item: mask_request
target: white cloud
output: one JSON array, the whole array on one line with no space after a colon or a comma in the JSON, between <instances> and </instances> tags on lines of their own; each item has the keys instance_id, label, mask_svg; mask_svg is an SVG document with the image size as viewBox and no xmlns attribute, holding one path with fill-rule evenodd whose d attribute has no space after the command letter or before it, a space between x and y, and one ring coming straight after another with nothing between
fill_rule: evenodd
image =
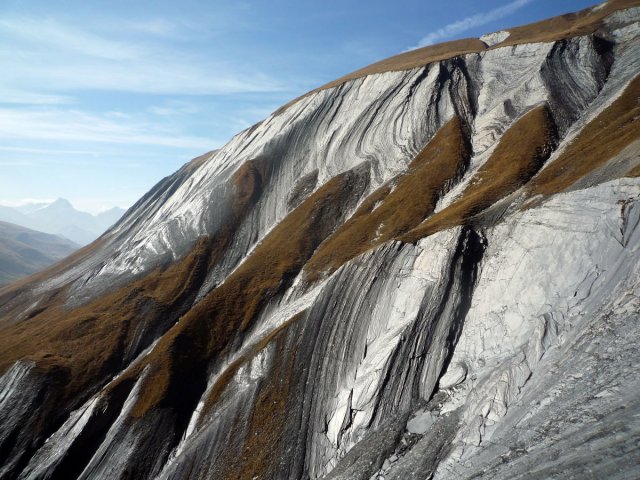
<instances>
[{"instance_id":1,"label":"white cloud","mask_svg":"<svg viewBox=\"0 0 640 480\"><path fill-rule=\"evenodd\" d=\"M44 93L40 93L32 91L27 91L17 88L2 86L2 80L0 80L0 104L18 104L41 105L58 105L74 103L73 98L69 96Z\"/></svg>"},{"instance_id":2,"label":"white cloud","mask_svg":"<svg viewBox=\"0 0 640 480\"><path fill-rule=\"evenodd\" d=\"M20 110L0 108L0 140L10 141L21 140L46 140L80 142L93 142L117 144L140 144L169 147L206 150L221 145L217 141L207 138L177 134L174 129L132 119L111 118L107 115L90 114L81 111L57 109L38 109Z\"/></svg>"},{"instance_id":3,"label":"white cloud","mask_svg":"<svg viewBox=\"0 0 640 480\"><path fill-rule=\"evenodd\" d=\"M85 156L90 155L94 155L97 153L93 151L83 150L61 149L39 148L25 147L9 146L0 146L0 151L5 151L25 153L36 153L50 155L80 155Z\"/></svg>"},{"instance_id":4,"label":"white cloud","mask_svg":"<svg viewBox=\"0 0 640 480\"><path fill-rule=\"evenodd\" d=\"M24 160L0 160L0 167L28 167L33 166L33 162L32 161Z\"/></svg>"},{"instance_id":5,"label":"white cloud","mask_svg":"<svg viewBox=\"0 0 640 480\"><path fill-rule=\"evenodd\" d=\"M0 80L0 98L18 103L43 103L49 97L49 103L59 103L63 97L50 95L81 90L92 90L162 94L198 95L281 91L285 88L274 79L252 67L212 56L208 51L206 56L194 52L193 46L167 41L163 37L181 26L166 21L108 26L108 32L95 33L88 29L50 19L39 20L20 17L0 19L0 65L4 66ZM155 35L138 35L145 31L154 31ZM22 99L15 93L22 90Z\"/></svg>"},{"instance_id":6,"label":"white cloud","mask_svg":"<svg viewBox=\"0 0 640 480\"><path fill-rule=\"evenodd\" d=\"M160 116L190 115L202 112L203 108L200 104L194 102L181 100L168 100L162 104L153 106L148 109L149 113Z\"/></svg>"},{"instance_id":7,"label":"white cloud","mask_svg":"<svg viewBox=\"0 0 640 480\"><path fill-rule=\"evenodd\" d=\"M452 37L464 32L481 26L510 15L535 0L514 0L514 1L489 11L479 13L449 24L429 34L421 39L417 45L408 49L411 50L422 47L427 46Z\"/></svg>"},{"instance_id":8,"label":"white cloud","mask_svg":"<svg viewBox=\"0 0 640 480\"><path fill-rule=\"evenodd\" d=\"M186 26L183 22L179 25L162 18L155 18L139 21L132 21L125 24L125 27L137 32L163 37L181 37L181 27Z\"/></svg>"},{"instance_id":9,"label":"white cloud","mask_svg":"<svg viewBox=\"0 0 640 480\"><path fill-rule=\"evenodd\" d=\"M270 74L272 66L261 67L236 53L239 49L226 34L237 30L245 14L229 22L229 12L206 17L134 18L76 14L57 9L49 15L3 13L0 17L0 192L8 198L60 195L75 201L71 192L88 195L81 201L92 209L132 203L160 177L174 171L182 161L222 145L220 138L229 136L233 124L227 111L239 109L256 97L235 95L254 92L288 97L289 88ZM129 186L129 190L112 192L113 198L96 199L113 183ZM203 98L210 95L219 95L224 98ZM227 121L217 121L223 114Z\"/></svg>"},{"instance_id":10,"label":"white cloud","mask_svg":"<svg viewBox=\"0 0 640 480\"><path fill-rule=\"evenodd\" d=\"M52 203L56 199L44 199L26 198L21 199L13 200L0 200L0 206L15 207L19 207L29 205L45 204Z\"/></svg>"}]
</instances>

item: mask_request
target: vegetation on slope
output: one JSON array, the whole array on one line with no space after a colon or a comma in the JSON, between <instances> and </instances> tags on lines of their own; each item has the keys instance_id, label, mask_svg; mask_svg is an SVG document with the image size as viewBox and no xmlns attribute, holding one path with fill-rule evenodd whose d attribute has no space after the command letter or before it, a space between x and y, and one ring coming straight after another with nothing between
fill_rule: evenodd
<instances>
[{"instance_id":1,"label":"vegetation on slope","mask_svg":"<svg viewBox=\"0 0 640 480\"><path fill-rule=\"evenodd\" d=\"M228 220L222 230L212 239L202 238L197 241L191 252L180 261L170 265L161 266L142 279L70 311L60 302L65 296L63 289L53 292L47 301L27 319L17 324L0 324L0 345L7 348L0 348L0 372L18 358L25 357L36 360L44 357L57 358L71 366L78 365L74 378L83 379L93 367L104 366L105 359L116 354L116 343L131 345L135 334L140 331L155 331L149 325L162 320L159 316L166 316L168 311L180 310L179 305L188 297L193 297L210 264L216 261L230 240L236 228L259 197L263 183L270 174L268 161L257 159L245 163L232 178L235 192ZM93 349L86 349L86 344L91 344Z\"/></svg>"},{"instance_id":2,"label":"vegetation on slope","mask_svg":"<svg viewBox=\"0 0 640 480\"><path fill-rule=\"evenodd\" d=\"M594 33L601 27L603 19L615 11L640 5L640 0L609 0L600 9L588 8L580 11L559 16L518 27L508 29L510 34L507 39L494 47L539 42L550 42Z\"/></svg>"},{"instance_id":3,"label":"vegetation on slope","mask_svg":"<svg viewBox=\"0 0 640 480\"><path fill-rule=\"evenodd\" d=\"M152 422L167 413L173 438L166 438L166 446L180 437L198 399L205 389L208 367L236 351L265 305L280 295L304 267L309 279L333 270L363 252L389 240L413 241L452 226L470 223L480 213L525 185L525 192L532 196L547 196L564 190L602 165L640 136L638 125L639 79L635 79L616 101L586 127L553 163L536 175L556 143L555 127L546 106L537 107L516 121L458 199L442 211L432 214L439 198L458 179L468 160L469 152L457 118L447 124L409 165L409 171L375 191L346 223L337 228L365 189L368 172L354 171L340 175L303 200L313 190L317 179L311 174L290 197L292 211L221 286L212 291L194 309L191 305L209 269L225 251L242 221L259 199L265 183L271 178L272 159L258 158L243 165L232 179L234 192L227 222L214 238L200 238L189 255L174 264L160 266L148 275L78 308L65 308L68 292L63 288L49 291L35 310L27 310L27 319L12 314L20 309L14 305L0 325L0 373L18 359L34 360L38 374L44 375L42 406L33 416L38 429L27 451L33 451L65 418L71 408L75 408L123 369L130 367L105 393L121 405L135 380L143 378L142 396L138 399L133 414L136 420ZM261 386L251 413L251 435L243 446L245 454L258 451L250 474L263 475L286 415L285 400L290 393L286 378L291 370L290 358L281 355L271 371L282 381ZM546 40L592 32L611 9L640 4L637 0L613 0L603 8L511 30L511 36L500 45ZM487 47L480 41L460 41L411 52L383 61L323 87L334 86L352 78L389 70L402 70ZM224 394L234 374L259 351L271 344L281 353L284 333L295 318L270 334L224 370L206 402L205 414ZM100 240L64 263L0 293L0 309L16 291L27 298L36 281L55 277L102 247L106 240ZM131 365L131 361L157 337L163 337L150 355ZM230 462L230 475L238 475L243 461ZM10 454L15 445L0 445L1 454ZM201 157L189 168L196 168L207 156ZM640 175L639 166L626 174ZM114 416L119 407L111 406Z\"/></svg>"}]
</instances>

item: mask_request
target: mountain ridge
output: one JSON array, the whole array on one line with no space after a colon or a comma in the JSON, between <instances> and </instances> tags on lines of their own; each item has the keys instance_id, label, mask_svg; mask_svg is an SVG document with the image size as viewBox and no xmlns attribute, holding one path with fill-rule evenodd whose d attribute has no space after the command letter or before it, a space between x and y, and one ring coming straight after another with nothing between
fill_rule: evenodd
<instances>
[{"instance_id":1,"label":"mountain ridge","mask_svg":"<svg viewBox=\"0 0 640 480\"><path fill-rule=\"evenodd\" d=\"M378 73L407 70L470 53L478 53L484 50L537 42L571 38L575 36L593 33L601 26L602 19L613 12L640 5L637 0L612 0L587 8L575 13L570 13L522 26L506 29L499 32L508 32L509 36L492 45L488 45L479 38L467 38L440 43L410 50L377 62L357 70L319 87L287 103L275 112L280 112L301 99L309 95L328 88L336 87L347 81ZM576 29L576 19L579 25Z\"/></svg>"}]
</instances>

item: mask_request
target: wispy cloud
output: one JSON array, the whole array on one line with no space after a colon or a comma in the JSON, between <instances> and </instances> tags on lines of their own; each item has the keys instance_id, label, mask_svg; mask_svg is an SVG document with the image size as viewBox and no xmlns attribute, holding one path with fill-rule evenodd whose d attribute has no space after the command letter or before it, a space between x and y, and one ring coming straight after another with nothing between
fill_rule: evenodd
<instances>
[{"instance_id":1,"label":"wispy cloud","mask_svg":"<svg viewBox=\"0 0 640 480\"><path fill-rule=\"evenodd\" d=\"M464 32L484 25L508 16L514 13L535 0L515 0L511 2L489 11L479 13L449 24L429 34L421 39L418 44L408 49L410 50L434 44L440 41L448 39Z\"/></svg>"},{"instance_id":2,"label":"wispy cloud","mask_svg":"<svg viewBox=\"0 0 640 480\"><path fill-rule=\"evenodd\" d=\"M23 160L0 160L0 167L28 167L33 165L33 161Z\"/></svg>"},{"instance_id":3,"label":"wispy cloud","mask_svg":"<svg viewBox=\"0 0 640 480\"><path fill-rule=\"evenodd\" d=\"M177 169L183 162L206 151L221 147L233 134L274 110L269 105L290 99L304 86L314 83L306 77L307 71L284 68L285 59L295 57L298 45L274 51L270 44L272 28L253 3L235 2L187 10L167 4L151 10L116 6L68 9L36 7L16 3L0 10L0 195L6 199L41 196L84 198L83 203L130 204L160 178ZM126 186L127 190L107 193L110 185Z\"/></svg>"},{"instance_id":4,"label":"wispy cloud","mask_svg":"<svg viewBox=\"0 0 640 480\"><path fill-rule=\"evenodd\" d=\"M149 108L148 110L151 114L161 116L189 115L201 112L203 107L197 103L190 101L172 99L174 100L168 100L159 105L155 105Z\"/></svg>"},{"instance_id":5,"label":"wispy cloud","mask_svg":"<svg viewBox=\"0 0 640 480\"><path fill-rule=\"evenodd\" d=\"M9 42L15 41L23 53L36 50L46 47L49 52L54 55L60 52L66 52L100 58L119 60L136 57L142 53L131 44L116 38L110 39L70 25L66 25L50 18L39 19L22 17L0 18L0 30Z\"/></svg>"},{"instance_id":6,"label":"wispy cloud","mask_svg":"<svg viewBox=\"0 0 640 480\"><path fill-rule=\"evenodd\" d=\"M4 66L0 81L0 97L13 103L62 103L64 92L86 91L90 90L155 94L208 95L250 92L267 92L281 91L286 88L273 78L249 65L210 55L203 57L187 47L183 48L165 38L185 26L165 21L150 21L146 23L115 25L107 31L96 33L86 28L49 18L41 19L13 17L0 19L0 64ZM140 32L152 32L156 35L139 36Z\"/></svg>"},{"instance_id":7,"label":"wispy cloud","mask_svg":"<svg viewBox=\"0 0 640 480\"><path fill-rule=\"evenodd\" d=\"M182 37L182 27L186 26L183 21L180 25L162 18L154 18L140 21L131 21L126 23L126 27L136 32L163 37Z\"/></svg>"},{"instance_id":8,"label":"wispy cloud","mask_svg":"<svg viewBox=\"0 0 640 480\"><path fill-rule=\"evenodd\" d=\"M15 207L38 204L44 204L53 202L56 199L47 199L25 198L14 200L0 200L0 206Z\"/></svg>"},{"instance_id":9,"label":"wispy cloud","mask_svg":"<svg viewBox=\"0 0 640 480\"><path fill-rule=\"evenodd\" d=\"M0 141L37 140L70 141L76 143L95 143L128 144L149 145L191 149L198 148L204 150L219 146L220 142L211 139L187 135L181 135L174 129L132 119L112 118L108 115L94 114L74 110L52 109L36 109L20 110L0 108Z\"/></svg>"},{"instance_id":10,"label":"wispy cloud","mask_svg":"<svg viewBox=\"0 0 640 480\"><path fill-rule=\"evenodd\" d=\"M74 103L74 99L70 96L66 95L61 95L46 93L40 93L33 91L27 91L21 88L17 88L4 84L0 79L0 104L9 104L18 105L22 104L33 105L57 105Z\"/></svg>"},{"instance_id":11,"label":"wispy cloud","mask_svg":"<svg viewBox=\"0 0 640 480\"><path fill-rule=\"evenodd\" d=\"M4 151L26 153L36 153L50 155L82 155L80 156L95 155L97 152L86 150L55 149L45 148L19 147L13 146L0 146L0 151Z\"/></svg>"}]
</instances>

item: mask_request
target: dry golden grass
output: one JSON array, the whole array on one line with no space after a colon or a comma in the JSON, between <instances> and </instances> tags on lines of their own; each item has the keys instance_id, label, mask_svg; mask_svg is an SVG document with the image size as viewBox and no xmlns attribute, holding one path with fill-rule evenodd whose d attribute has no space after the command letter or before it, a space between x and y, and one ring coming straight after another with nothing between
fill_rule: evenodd
<instances>
[{"instance_id":1,"label":"dry golden grass","mask_svg":"<svg viewBox=\"0 0 640 480\"><path fill-rule=\"evenodd\" d=\"M603 165L634 141L640 138L640 75L629 84L620 97L589 123L555 160L544 169L532 180L527 188L528 192L531 196L539 195L548 196L563 191L592 171Z\"/></svg>"},{"instance_id":2,"label":"dry golden grass","mask_svg":"<svg viewBox=\"0 0 640 480\"><path fill-rule=\"evenodd\" d=\"M43 270L4 287L0 288L0 324L10 322L17 316L22 314L33 302L33 298L30 293L31 288L39 282L54 277L79 265L88 258L107 244L108 238L101 237L90 244L80 249L59 262ZM182 167L180 170L188 173L192 173L196 169L201 166L204 162L213 152L208 152L193 159Z\"/></svg>"},{"instance_id":3,"label":"dry golden grass","mask_svg":"<svg viewBox=\"0 0 640 480\"><path fill-rule=\"evenodd\" d=\"M557 134L551 114L546 106L540 106L533 109L516 121L505 133L491 156L478 171L458 200L432 216L400 239L413 243L421 238L451 227L464 224L472 217L492 205L497 201L513 192L526 183L540 168L551 152L555 143Z\"/></svg>"},{"instance_id":4,"label":"dry golden grass","mask_svg":"<svg viewBox=\"0 0 640 480\"><path fill-rule=\"evenodd\" d=\"M459 119L455 117L442 127L432 139L410 164L407 172L394 179L394 188L389 184L384 185L370 195L349 220L321 245L305 267L307 281L315 281L323 273L331 273L349 260L366 251L407 232L425 219L434 209L437 201L443 193L463 172L469 153Z\"/></svg>"},{"instance_id":5,"label":"dry golden grass","mask_svg":"<svg viewBox=\"0 0 640 480\"><path fill-rule=\"evenodd\" d=\"M65 288L52 291L30 318L14 323L14 316L24 305L17 305L0 320L0 373L20 358L33 359L41 372L53 372L51 379L65 379L54 385L64 406L81 399L123 367L121 358L141 327L161 333L170 317L187 305L211 264L217 259L235 233L235 228L258 198L271 173L269 160L257 159L244 165L233 178L237 193L226 229L214 238L200 240L189 255L174 265L158 268L145 277L74 310L64 308ZM332 229L353 196L350 175L342 175L331 180L291 213L224 284L212 292L165 335L148 358L123 376L121 382L130 382L146 364L152 367L134 414L141 415L158 406L179 405L183 396L193 401L201 391L206 363L232 348L231 342L251 325L260 308L291 281ZM408 173L399 177L393 190L387 185L375 192L337 233L320 246L307 267L310 276L334 269L371 247L394 238L412 241L447 227L459 225L526 183L538 171L554 140L554 128L548 112L542 106L528 113L506 132L497 149L458 201L421 223L432 212L438 196L458 174L467 154L457 120L446 126L412 163ZM529 195L551 195L567 188L640 137L639 118L640 79L636 78L616 101L586 127L558 159L530 182ZM509 39L497 46L552 40L596 32L603 17L617 9L640 5L640 0L611 0L601 11L586 11L512 29ZM450 42L398 55L359 70L315 90L334 87L353 79L385 71L405 70L487 48L477 39ZM18 295L26 296L32 285L75 266L105 243L102 238L58 264L29 278L0 290L0 305ZM262 403L275 402L279 413L287 391L265 388ZM214 405L240 363L225 374L209 403ZM256 407L256 425L268 425L269 409ZM210 154L206 154L192 161L186 168L195 170ZM265 341L280 341L280 330ZM640 176L640 167L635 167L627 175ZM271 427L276 433L279 420ZM288 368L283 362L282 373Z\"/></svg>"},{"instance_id":6,"label":"dry golden grass","mask_svg":"<svg viewBox=\"0 0 640 480\"><path fill-rule=\"evenodd\" d=\"M78 250L59 262L43 270L4 287L0 288L0 329L2 324L12 320L16 315L20 315L33 303L33 299L30 294L31 287L39 282L68 270L81 263L104 245L105 240L101 238L88 245Z\"/></svg>"}]
</instances>

